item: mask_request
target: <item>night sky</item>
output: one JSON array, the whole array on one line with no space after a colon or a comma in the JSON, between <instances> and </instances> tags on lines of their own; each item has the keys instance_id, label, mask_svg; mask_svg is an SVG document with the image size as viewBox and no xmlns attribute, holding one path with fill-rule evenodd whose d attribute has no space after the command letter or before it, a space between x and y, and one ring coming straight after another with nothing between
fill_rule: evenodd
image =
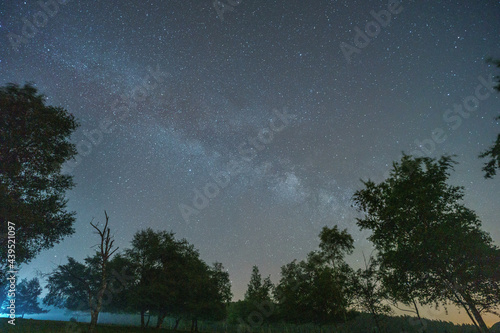
<instances>
[{"instance_id":1,"label":"night sky","mask_svg":"<svg viewBox=\"0 0 500 333\"><path fill-rule=\"evenodd\" d=\"M277 283L281 266L295 259L302 259L318 246L321 227L338 225L354 235L356 250L347 260L355 269L361 266L362 253L369 255L373 248L356 225L357 212L352 206L352 194L362 186L360 179L381 181L394 160L400 159L401 151L435 157L454 153L459 163L450 183L466 187L466 205L476 211L496 243L500 242L499 214L500 177L485 181L481 170L483 161L476 157L493 143L500 128L495 118L500 112L500 94L491 92L491 76L500 74L484 59L500 57L500 1L404 1L390 5L385 1L303 1L222 0L216 7L211 0L145 1L72 1L44 8L36 1L0 1L0 85L33 81L51 105L62 106L77 117L81 125L71 138L78 145L79 157L64 170L74 175L76 187L67 193L68 208L77 212L76 233L50 250L42 252L22 273L29 277L37 270L49 272L71 255L79 260L92 253L97 238L89 224L93 217L101 222L107 209L118 246L126 248L137 230L149 227L159 230L171 230L197 247L206 262L221 261L229 271L236 300L243 297L253 264ZM429 310L422 315L436 319L470 322L466 316L459 317ZM391 10L391 17L379 16L376 22L375 13ZM367 26L370 37L359 37Z\"/></svg>"}]
</instances>

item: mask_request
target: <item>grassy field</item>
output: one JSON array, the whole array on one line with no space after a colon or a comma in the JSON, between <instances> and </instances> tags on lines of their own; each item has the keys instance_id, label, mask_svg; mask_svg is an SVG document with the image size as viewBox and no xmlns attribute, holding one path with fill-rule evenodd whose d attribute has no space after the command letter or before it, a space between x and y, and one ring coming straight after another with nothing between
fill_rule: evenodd
<instances>
[{"instance_id":1,"label":"grassy field","mask_svg":"<svg viewBox=\"0 0 500 333\"><path fill-rule=\"evenodd\" d=\"M260 327L253 330L256 333L371 333L374 327L370 319L367 315L363 314L346 324L342 324L334 327L324 327L320 328L316 326L306 325L297 326L291 325L282 326L276 325L265 327ZM86 333L88 330L88 323L74 323L62 321L56 321L25 319L16 319L15 326L8 324L6 318L0 318L0 333L20 332L27 333L33 332L48 333ZM473 326L469 325L455 325L449 322L435 321L426 321L426 333L475 333L477 332ZM422 333L421 326L409 323L409 317L387 317L384 325L387 333ZM141 330L140 327L132 326L106 325L101 324L97 328L97 333L122 333L145 332L174 332L171 330L166 329L158 330L151 328ZM205 326L204 328L200 327L200 332L224 332L225 328ZM231 327L226 331L232 333L240 332L236 327ZM491 332L499 332L495 330ZM177 332L184 332L180 330Z\"/></svg>"},{"instance_id":2,"label":"grassy field","mask_svg":"<svg viewBox=\"0 0 500 333\"><path fill-rule=\"evenodd\" d=\"M18 332L28 333L32 332L49 333L86 333L88 329L88 323L72 323L61 321L49 321L26 319L16 319L15 326L8 324L6 318L0 318L0 332L4 333L13 332L11 333ZM122 333L145 332L158 332L160 331L152 328L143 330L137 327L110 325L98 325L97 333ZM172 331L164 329L159 332L172 332Z\"/></svg>"}]
</instances>

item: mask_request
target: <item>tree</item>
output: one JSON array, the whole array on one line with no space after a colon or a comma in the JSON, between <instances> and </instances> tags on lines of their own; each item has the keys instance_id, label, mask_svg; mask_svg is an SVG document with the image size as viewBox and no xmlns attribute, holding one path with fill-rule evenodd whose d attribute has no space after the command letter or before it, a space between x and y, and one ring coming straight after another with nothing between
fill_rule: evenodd
<instances>
[{"instance_id":1,"label":"tree","mask_svg":"<svg viewBox=\"0 0 500 333\"><path fill-rule=\"evenodd\" d=\"M91 305L91 319L89 331L90 333L94 332L96 327L99 313L101 311L103 298L105 292L108 284L108 265L111 257L118 249L118 247L114 248L114 241L110 234L110 230L108 226L109 218L105 210L105 223L102 229L101 229L96 225L91 222L91 226L95 229L100 238L100 243L98 246L98 254L96 258L99 260L100 283L95 300L95 306L92 302L88 303Z\"/></svg>"},{"instance_id":2,"label":"tree","mask_svg":"<svg viewBox=\"0 0 500 333\"><path fill-rule=\"evenodd\" d=\"M189 279L190 269L194 269L192 263L199 261L199 253L185 240L176 240L173 232L160 231L156 232L149 228L136 233L132 242L132 248L125 251L126 256L132 264L136 279L136 283L130 291L131 303L141 314L141 325L144 325L144 315L147 310L157 313L157 328L161 328L165 317L170 314L178 319L177 324L181 317L186 313L189 296Z\"/></svg>"},{"instance_id":3,"label":"tree","mask_svg":"<svg viewBox=\"0 0 500 333\"><path fill-rule=\"evenodd\" d=\"M365 269L358 269L352 276L351 283L350 283L357 307L366 312L371 314L375 322L378 332L382 332L381 321L380 319L381 315L390 313L391 309L389 305L383 303L388 297L388 293L382 282L382 277L377 264L373 257L370 257L367 262L365 258Z\"/></svg>"},{"instance_id":4,"label":"tree","mask_svg":"<svg viewBox=\"0 0 500 333\"><path fill-rule=\"evenodd\" d=\"M91 226L96 230L100 238L97 251L94 256L86 258L84 264L78 262L74 259L68 256L68 263L64 265L59 265L54 272L49 275L47 287L49 291L43 300L44 304L67 308L71 310L90 310L91 320L89 327L89 332L94 332L97 324L98 316L103 304L103 297L105 293L110 279L109 270L110 258L118 249L113 246L114 241L110 233L108 225L109 218L105 211L105 223L102 229L91 222Z\"/></svg>"},{"instance_id":5,"label":"tree","mask_svg":"<svg viewBox=\"0 0 500 333\"><path fill-rule=\"evenodd\" d=\"M319 236L320 238L320 246L321 252L320 252L325 259L330 262L332 266L339 267L345 265L344 258L346 254L351 254L354 248L354 241L351 235L345 230L340 231L337 225L331 228L324 226Z\"/></svg>"},{"instance_id":6,"label":"tree","mask_svg":"<svg viewBox=\"0 0 500 333\"><path fill-rule=\"evenodd\" d=\"M408 272L397 271L390 269L385 269L383 265L379 265L379 275L381 276L384 289L386 293L386 297L390 300L394 307L406 312L413 312L417 317L420 325L425 333L426 323L422 320L418 306L417 301L419 297L419 289L425 288L423 286L419 286L420 282ZM398 307L399 303L400 303L411 308L409 309L402 309Z\"/></svg>"},{"instance_id":7,"label":"tree","mask_svg":"<svg viewBox=\"0 0 500 333\"><path fill-rule=\"evenodd\" d=\"M84 264L77 261L72 257L68 257L68 263L58 266L48 277L48 282L46 287L49 291L43 300L44 305L60 307L75 311L90 311L91 305L99 287L98 258L87 257Z\"/></svg>"},{"instance_id":8,"label":"tree","mask_svg":"<svg viewBox=\"0 0 500 333\"><path fill-rule=\"evenodd\" d=\"M38 299L42 292L42 289L39 282L38 278L34 278L30 280L24 279L20 281L16 288L16 314L21 316L23 319L25 314L36 314L45 313L49 311L42 309L39 305Z\"/></svg>"},{"instance_id":9,"label":"tree","mask_svg":"<svg viewBox=\"0 0 500 333\"><path fill-rule=\"evenodd\" d=\"M282 267L280 281L276 289L275 297L278 303L280 317L286 321L296 323L314 323L320 325L337 322L346 321L349 314L348 308L351 304L352 295L349 285L353 272L343 259L344 255L350 253L353 248L353 240L346 230L340 231L336 225L333 229L325 227L320 234L321 241L320 246L321 251L310 252L306 260L299 262L295 261Z\"/></svg>"},{"instance_id":10,"label":"tree","mask_svg":"<svg viewBox=\"0 0 500 333\"><path fill-rule=\"evenodd\" d=\"M228 315L229 305L231 301L233 295L231 291L231 283L229 275L222 264L223 263L215 262L210 270L212 280L215 285L217 292L217 296L211 300L223 305L223 318L226 319Z\"/></svg>"},{"instance_id":11,"label":"tree","mask_svg":"<svg viewBox=\"0 0 500 333\"><path fill-rule=\"evenodd\" d=\"M336 225L331 228L325 226L320 233L320 249L319 256L317 260L320 264L323 260L331 269L336 286L335 296L336 312L332 313L337 320L342 319L347 322L348 310L352 302L352 292L349 288L349 282L352 278L353 272L344 259L346 255L351 254L354 248L354 240L351 235L347 232L347 229L341 230Z\"/></svg>"},{"instance_id":12,"label":"tree","mask_svg":"<svg viewBox=\"0 0 500 333\"><path fill-rule=\"evenodd\" d=\"M216 261L211 268L212 276L216 283L218 292L221 296L223 302L228 305L232 298L231 286L231 282L229 277L229 273L225 269L222 263Z\"/></svg>"},{"instance_id":13,"label":"tree","mask_svg":"<svg viewBox=\"0 0 500 333\"><path fill-rule=\"evenodd\" d=\"M269 300L271 299L271 294L273 286L269 276L263 280L259 270L258 266L254 265L252 269L251 277L245 295L245 300L252 302L257 302Z\"/></svg>"},{"instance_id":14,"label":"tree","mask_svg":"<svg viewBox=\"0 0 500 333\"><path fill-rule=\"evenodd\" d=\"M347 305L349 302L349 296L347 292L347 275L335 270L324 262L316 259L317 253L313 252L309 254L308 259L300 262L294 261L282 267L280 281L276 289L276 297L280 314L280 318L288 322L299 324L309 323L313 323L320 326L331 323L346 321L347 315Z\"/></svg>"},{"instance_id":15,"label":"tree","mask_svg":"<svg viewBox=\"0 0 500 333\"><path fill-rule=\"evenodd\" d=\"M448 185L446 182L455 163L451 157L445 156L438 160L425 157L415 158L404 154L400 163L394 163L389 178L379 184L369 181L363 182L365 188L356 192L354 198L358 209L366 215L358 220L358 225L363 229L370 229L373 234L369 237L378 251L378 259L386 271L395 276L409 278L413 289L421 302L426 304L451 302L464 308L473 322L484 332L489 332L480 313L491 311L499 304L499 250L488 235L480 229L481 224L476 214L461 203L464 195L462 187Z\"/></svg>"},{"instance_id":16,"label":"tree","mask_svg":"<svg viewBox=\"0 0 500 333\"><path fill-rule=\"evenodd\" d=\"M141 319L141 327L145 328L145 314L149 311L156 311L160 300L169 294L161 295L165 289L161 288L159 278L162 263L160 259L164 251L168 250L174 246L175 241L173 233L161 232L156 232L149 228L148 229L139 231L135 234L131 243L132 247L124 251L124 257L129 262L134 278L135 283L131 285L128 289L123 291L126 295L127 302L120 304L131 310L140 312Z\"/></svg>"},{"instance_id":17,"label":"tree","mask_svg":"<svg viewBox=\"0 0 500 333\"><path fill-rule=\"evenodd\" d=\"M192 322L191 331L198 332L198 326L197 324L199 319L214 320L223 320L226 316L226 304L230 295L227 290L229 279L227 273L223 271L223 266L208 267L205 263L200 260L196 260L191 263L190 273L188 278L189 284L189 297L187 302L186 311Z\"/></svg>"},{"instance_id":18,"label":"tree","mask_svg":"<svg viewBox=\"0 0 500 333\"><path fill-rule=\"evenodd\" d=\"M145 315L148 311L157 314L156 328L161 328L164 318L168 315L176 318L175 330L182 318L192 321L192 330L197 331L197 319L223 319L226 314L226 304L231 298L230 284L228 273L224 271L222 264L217 263L211 268L199 258L199 252L184 239L176 240L174 232L156 231L149 228L136 233L132 241L132 247L125 250L123 258L134 275L134 282L121 292L116 300L124 300L120 305L113 304L114 310L119 309L126 312L133 312L138 311L141 315L141 326L146 327Z\"/></svg>"},{"instance_id":19,"label":"tree","mask_svg":"<svg viewBox=\"0 0 500 333\"><path fill-rule=\"evenodd\" d=\"M481 158L489 158L490 160L486 162L482 170L485 172L485 178L492 178L496 175L497 169L500 169L500 133L498 135L495 142L492 147L485 151L478 156ZM495 119L500 121L500 116Z\"/></svg>"},{"instance_id":20,"label":"tree","mask_svg":"<svg viewBox=\"0 0 500 333\"><path fill-rule=\"evenodd\" d=\"M253 312L257 312L263 316L259 326L264 323L268 323L273 320L272 316L274 309L274 304L272 298L272 294L274 286L269 276L263 279L259 271L259 266L253 265L250 280L245 293L243 302L240 308L241 311L240 316L244 318L251 319Z\"/></svg>"},{"instance_id":21,"label":"tree","mask_svg":"<svg viewBox=\"0 0 500 333\"><path fill-rule=\"evenodd\" d=\"M489 161L485 162L483 169L485 173L485 178L492 178L496 175L497 169L500 169L500 134L498 134L497 138L493 145L490 148L479 155L480 158L489 158ZM488 62L493 63L496 67L500 68L500 60L495 60L489 59ZM500 76L496 77L498 84L495 88L498 91L500 91ZM500 121L500 116L495 119Z\"/></svg>"},{"instance_id":22,"label":"tree","mask_svg":"<svg viewBox=\"0 0 500 333\"><path fill-rule=\"evenodd\" d=\"M49 248L61 241L64 237L73 233L74 212L66 212L65 191L73 187L72 176L61 174L61 166L76 154L75 145L69 142L69 137L78 125L73 116L61 107L48 106L43 95L39 94L33 85L27 84L22 87L13 84L0 88L0 159L0 226L5 226L9 220L15 224L16 241L16 263L21 264L26 263L33 259L41 250ZM7 240L4 230L0 230L0 275L6 274Z\"/></svg>"}]
</instances>

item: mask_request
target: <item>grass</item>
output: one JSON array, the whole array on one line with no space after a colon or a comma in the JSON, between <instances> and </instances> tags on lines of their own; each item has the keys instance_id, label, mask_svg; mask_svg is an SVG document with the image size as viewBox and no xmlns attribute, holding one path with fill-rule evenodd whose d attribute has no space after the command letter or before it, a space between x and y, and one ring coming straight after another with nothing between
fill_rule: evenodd
<instances>
[{"instance_id":1,"label":"grass","mask_svg":"<svg viewBox=\"0 0 500 333\"><path fill-rule=\"evenodd\" d=\"M88 330L88 323L72 323L65 321L56 321L38 320L17 318L15 321L15 326L8 324L7 319L5 318L0 318L0 332L5 333L16 332L29 333L33 332L40 333L86 333ZM124 333L147 332L158 332L158 330L151 328L142 330L138 327L132 326L124 326L99 324L97 327L97 333ZM163 329L160 332L172 332L171 330Z\"/></svg>"},{"instance_id":2,"label":"grass","mask_svg":"<svg viewBox=\"0 0 500 333\"><path fill-rule=\"evenodd\" d=\"M373 328L372 319L366 314L361 314L348 323L338 325L335 327L324 327L320 328L316 326L306 325L275 325L259 327L254 330L255 333L335 333L364 333L371 332ZM44 333L84 333L88 332L88 323L75 323L63 321L38 320L17 318L15 321L15 326L8 324L7 318L0 318L0 333L20 332L27 333L35 332ZM427 333L476 333L475 327L469 325L456 325L450 322L434 321L427 321ZM420 327L410 323L410 317L387 317L383 320L387 329L387 333L399 333L403 332L416 333L421 332ZM142 329L136 326L123 326L117 325L99 324L97 327L97 333L124 333L147 332L161 332L168 333L174 331L167 329L157 330L153 328ZM224 332L224 328L204 325L200 327L200 332ZM227 332L239 332L236 326L227 329Z\"/></svg>"}]
</instances>

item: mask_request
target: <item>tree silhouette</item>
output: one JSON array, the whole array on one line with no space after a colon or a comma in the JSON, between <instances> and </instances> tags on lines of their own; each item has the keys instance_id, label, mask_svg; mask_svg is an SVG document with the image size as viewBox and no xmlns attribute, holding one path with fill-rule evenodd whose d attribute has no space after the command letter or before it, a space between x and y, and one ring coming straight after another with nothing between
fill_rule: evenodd
<instances>
[{"instance_id":1,"label":"tree silhouette","mask_svg":"<svg viewBox=\"0 0 500 333\"><path fill-rule=\"evenodd\" d=\"M16 314L21 316L23 319L25 314L37 314L49 312L40 307L38 299L42 293L42 289L39 282L38 278L34 278L30 280L24 279L20 281L16 288Z\"/></svg>"},{"instance_id":2,"label":"tree silhouette","mask_svg":"<svg viewBox=\"0 0 500 333\"><path fill-rule=\"evenodd\" d=\"M496 140L490 148L479 155L480 158L488 158L490 161L485 162L483 169L485 173L485 178L492 178L496 175L497 169L500 169L500 135L499 133ZM494 64L496 67L500 68L500 60L495 60L489 59L489 62ZM500 91L500 76L496 77L498 84L495 88L498 91ZM500 121L500 116L495 119Z\"/></svg>"},{"instance_id":3,"label":"tree silhouette","mask_svg":"<svg viewBox=\"0 0 500 333\"><path fill-rule=\"evenodd\" d=\"M175 330L182 319L192 320L192 331L197 331L197 323L198 319L222 320L226 315L226 303L231 299L230 283L228 273L224 271L222 264L217 263L211 268L199 258L199 252L184 239L176 240L174 232L155 231L150 228L137 232L134 236L131 247L125 250L123 256L114 257L120 261L124 261L118 267L126 267L133 277L133 283L128 284L124 289L119 292L109 308L115 312L119 311L129 313L139 312L141 316L141 327L147 327L145 319L146 313L153 313L157 315L156 328L160 329L167 315L176 319Z\"/></svg>"},{"instance_id":4,"label":"tree silhouette","mask_svg":"<svg viewBox=\"0 0 500 333\"><path fill-rule=\"evenodd\" d=\"M258 267L254 265L252 269L251 277L245 295L245 300L252 302L257 302L266 300L270 300L270 296L272 291L273 285L269 276L263 280Z\"/></svg>"},{"instance_id":5,"label":"tree silhouette","mask_svg":"<svg viewBox=\"0 0 500 333\"><path fill-rule=\"evenodd\" d=\"M100 238L100 243L98 246L98 250L96 258L99 260L100 283L97 294L95 298L95 302L89 302L91 306L91 320L89 330L90 333L94 333L97 323L98 317L102 307L103 297L108 285L108 277L109 272L108 267L111 256L118 250L118 247L114 247L114 240L110 234L110 230L108 225L109 221L109 218L105 210L105 223L101 230L96 224L90 223L91 225L96 231Z\"/></svg>"},{"instance_id":6,"label":"tree silhouette","mask_svg":"<svg viewBox=\"0 0 500 333\"><path fill-rule=\"evenodd\" d=\"M404 154L401 162L395 163L388 179L379 184L369 181L364 182L365 188L356 192L354 198L359 210L366 215L358 220L358 225L363 229L370 229L373 233L369 238L376 246L378 258L386 271L392 272L396 276L411 276L413 286L418 289L418 298L425 303L442 303L451 302L464 308L473 322L484 332L489 332L481 313L494 311L499 302L500 273L499 250L493 243L489 235L480 229L481 224L476 214L461 203L464 195L462 187L452 186L446 183L455 162L448 155L438 160L427 158L415 158Z\"/></svg>"},{"instance_id":7,"label":"tree silhouette","mask_svg":"<svg viewBox=\"0 0 500 333\"><path fill-rule=\"evenodd\" d=\"M73 116L62 108L46 105L44 96L39 94L33 85L27 84L22 87L13 84L0 88L0 159L0 225L5 226L9 220L15 224L16 246L16 264L27 263L35 257L40 251L51 247L73 232L74 213L66 211L65 191L73 187L72 176L61 174L61 166L76 154L76 147L68 141L69 137L78 126ZM7 240L4 230L0 230L0 275L5 274L7 259Z\"/></svg>"},{"instance_id":8,"label":"tree silhouette","mask_svg":"<svg viewBox=\"0 0 500 333\"><path fill-rule=\"evenodd\" d=\"M346 230L340 231L336 225L332 228L324 227L320 234L320 251L310 252L306 260L298 262L295 260L281 268L281 278L275 293L281 319L294 323L313 323L318 325L346 321L349 314L348 310L352 301L352 295L349 283L352 278L352 269L344 262L344 256L353 250L353 238Z\"/></svg>"},{"instance_id":9,"label":"tree silhouette","mask_svg":"<svg viewBox=\"0 0 500 333\"><path fill-rule=\"evenodd\" d=\"M239 316L243 318L250 319L254 325L252 326L259 326L265 323L269 323L272 319L274 307L272 296L273 289L274 287L269 276L263 279L259 271L258 266L254 265L252 268L251 276L245 293L244 298L239 307ZM261 320L254 320L257 318L251 318L254 313L259 313Z\"/></svg>"},{"instance_id":10,"label":"tree silhouette","mask_svg":"<svg viewBox=\"0 0 500 333\"><path fill-rule=\"evenodd\" d=\"M365 257L365 267L362 269L358 269L353 276L351 282L352 292L356 301L356 305L363 311L365 311L371 314L375 322L377 328L379 332L382 332L381 315L390 313L391 309L389 305L383 303L388 297L388 293L382 282L382 275L378 267L378 264L374 258L370 257L367 261Z\"/></svg>"}]
</instances>

